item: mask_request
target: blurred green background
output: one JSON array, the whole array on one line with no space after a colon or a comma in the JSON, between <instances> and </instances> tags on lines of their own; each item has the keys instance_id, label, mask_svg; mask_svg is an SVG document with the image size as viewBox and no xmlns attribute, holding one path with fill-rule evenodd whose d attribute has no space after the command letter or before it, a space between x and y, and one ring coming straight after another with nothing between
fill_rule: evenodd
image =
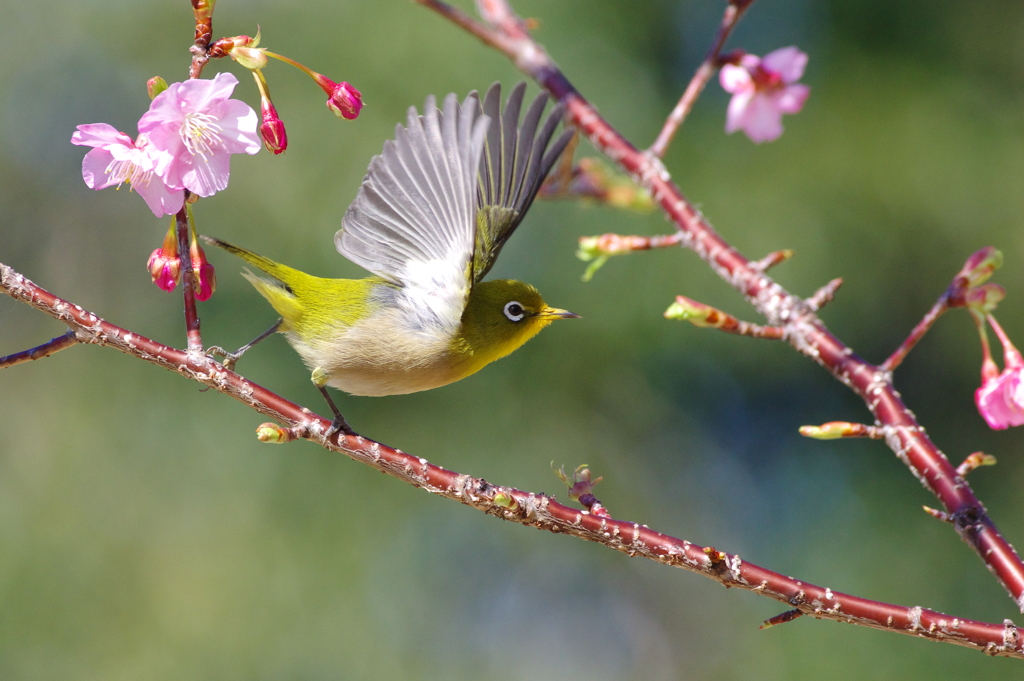
<instances>
[{"instance_id":1,"label":"blurred green background","mask_svg":"<svg viewBox=\"0 0 1024 681\"><path fill-rule=\"evenodd\" d=\"M785 607L687 573L499 520L419 491L305 442L272 448L254 440L261 418L238 403L111 350L81 347L0 373L0 679L446 679L523 677L582 679L1007 679L1022 676L1021 662L810 618L764 632L756 626ZM669 231L664 218L564 202L538 202L493 271L535 283L550 302L584 316L546 331L516 354L457 384L428 393L388 398L341 398L341 406L358 431L447 467L524 489L565 495L549 466L587 464L605 478L597 494L615 514L838 591L995 622L1020 615L977 557L952 532L920 511L934 500L880 442L810 442L797 435L799 425L867 418L866 408L843 387L784 344L731 337L661 318L678 292L758 322L748 305L690 252L672 250L615 258L585 285L574 252L577 237L607 232L653 234ZM839 275L847 282L822 317L869 361L882 361L939 295L970 252L990 243L1004 250L1006 265L995 277L1009 292L998 317L1018 342L1024 334L1024 17L1016 0L923 3L910 0L763 0L755 4L729 44L760 54L792 43L809 52L810 100L779 141L759 146L722 132L727 95L713 81L665 160L684 191L735 246L752 258L789 247L798 255L772 274L802 296ZM173 345L184 346L180 298L151 286L144 265L166 229L128 189L92 192L80 180L82 150L67 142L76 124L105 121L134 135L148 77L185 78L193 25L189 3L128 0L28 3L0 0L0 259L49 289L118 324ZM291 141L285 156L234 157L231 187L198 207L199 229L320 275L359 276L333 249L332 237L367 165L408 108L426 98L520 79L505 58L406 0L274 2L221 0L214 36L263 32L264 45L362 89L367 106L356 122L339 121L326 111L320 91L296 70L274 62L266 73ZM638 146L648 145L702 57L725 4L717 0L520 0L518 10L542 20L537 35L580 90ZM981 356L973 325L962 311L945 318L896 373L897 387L953 461L979 449L999 456L999 465L973 473L970 480L1009 540L1024 546L1023 431L990 432L972 406ZM240 275L240 262L215 252L220 289L201 309L205 342L235 348L268 326L274 315ZM297 356L276 336L242 362L246 376L318 411L325 410ZM0 296L0 354L22 350L64 332L55 321ZM257 105L254 83L236 64L215 62L241 77L237 95Z\"/></svg>"}]
</instances>

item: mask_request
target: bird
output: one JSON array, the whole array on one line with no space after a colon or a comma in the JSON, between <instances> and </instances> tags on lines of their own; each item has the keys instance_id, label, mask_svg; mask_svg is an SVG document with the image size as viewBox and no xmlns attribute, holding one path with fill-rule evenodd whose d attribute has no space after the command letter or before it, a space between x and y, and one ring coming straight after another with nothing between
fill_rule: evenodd
<instances>
[{"instance_id":1,"label":"bird","mask_svg":"<svg viewBox=\"0 0 1024 681\"><path fill-rule=\"evenodd\" d=\"M331 430L353 433L324 386L329 386L357 396L397 395L432 389L459 381L518 348L555 320L579 317L567 310L549 307L533 285L510 279L484 280L509 237L520 224L548 173L571 139L570 129L550 143L564 110L556 105L541 125L548 94L541 92L528 107L520 124L525 82L514 86L502 108L500 82L492 85L481 100L474 90L460 103L454 93L447 96L440 111L433 96L427 98L422 116L411 106L405 123L374 157L333 241L339 253L372 274L362 279L318 278L210 236L203 239L238 256L267 276L242 273L281 317L263 337L280 330L311 371L313 381L335 414Z\"/></svg>"}]
</instances>

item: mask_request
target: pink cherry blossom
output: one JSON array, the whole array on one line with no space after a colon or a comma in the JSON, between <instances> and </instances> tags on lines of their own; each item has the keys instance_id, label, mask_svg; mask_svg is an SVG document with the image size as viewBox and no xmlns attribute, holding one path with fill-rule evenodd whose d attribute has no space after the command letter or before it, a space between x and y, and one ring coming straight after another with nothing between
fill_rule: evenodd
<instances>
[{"instance_id":1,"label":"pink cherry blossom","mask_svg":"<svg viewBox=\"0 0 1024 681\"><path fill-rule=\"evenodd\" d=\"M79 125L71 140L74 145L95 147L83 158L82 172L84 181L90 188L98 190L128 182L133 190L141 196L157 217L176 213L183 207L184 193L180 187L168 186L162 178L163 171L170 162L171 158L151 145L144 134L134 141L127 135L104 123Z\"/></svg>"},{"instance_id":2,"label":"pink cherry blossom","mask_svg":"<svg viewBox=\"0 0 1024 681\"><path fill-rule=\"evenodd\" d=\"M1024 359L993 316L989 314L985 318L991 325L1002 343L1004 352L1005 368L1001 373L989 353L988 342L981 324L983 352L982 385L976 390L975 399L978 410L989 426L994 429L1005 429L1011 426L1024 425Z\"/></svg>"},{"instance_id":3,"label":"pink cherry blossom","mask_svg":"<svg viewBox=\"0 0 1024 681\"><path fill-rule=\"evenodd\" d=\"M991 429L1005 429L1011 426L1024 425L1024 376L1024 365L1012 367L1008 366L1002 373L983 382L982 386L976 390L975 399L979 412Z\"/></svg>"},{"instance_id":4,"label":"pink cherry blossom","mask_svg":"<svg viewBox=\"0 0 1024 681\"><path fill-rule=\"evenodd\" d=\"M720 82L724 90L733 94L728 107L725 131L729 134L741 129L755 144L777 139L783 133L782 115L799 113L809 95L809 86L795 83L802 77L808 58L807 54L792 46L775 50L762 58L748 54L741 57L739 65L728 64L722 67L720 74Z\"/></svg>"},{"instance_id":5,"label":"pink cherry blossom","mask_svg":"<svg viewBox=\"0 0 1024 681\"><path fill-rule=\"evenodd\" d=\"M150 145L169 155L170 160L161 175L168 186L187 189L205 198L227 187L230 170L230 155L237 153L255 154L261 146L257 129L258 119L255 112L244 102L229 98L238 81L232 74L220 73L211 80L195 79L172 84L152 101L149 111L143 115L138 124L140 133L147 135Z\"/></svg>"}]
</instances>

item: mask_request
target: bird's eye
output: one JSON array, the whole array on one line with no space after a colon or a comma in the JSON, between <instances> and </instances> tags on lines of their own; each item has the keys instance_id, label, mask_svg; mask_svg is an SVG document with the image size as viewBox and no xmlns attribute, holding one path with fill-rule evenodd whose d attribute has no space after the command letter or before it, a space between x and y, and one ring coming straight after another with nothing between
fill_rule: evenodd
<instances>
[{"instance_id":1,"label":"bird's eye","mask_svg":"<svg viewBox=\"0 0 1024 681\"><path fill-rule=\"evenodd\" d=\"M507 303L504 307L504 314L510 321L515 322L521 321L524 317L525 313L524 309L521 304L515 301Z\"/></svg>"}]
</instances>

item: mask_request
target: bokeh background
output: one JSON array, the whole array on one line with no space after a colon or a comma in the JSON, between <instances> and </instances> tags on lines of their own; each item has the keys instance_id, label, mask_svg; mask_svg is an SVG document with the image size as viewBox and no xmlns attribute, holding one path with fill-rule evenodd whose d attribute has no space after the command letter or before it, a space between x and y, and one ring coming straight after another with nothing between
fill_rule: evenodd
<instances>
[{"instance_id":1,"label":"bokeh background","mask_svg":"<svg viewBox=\"0 0 1024 681\"><path fill-rule=\"evenodd\" d=\"M593 545L510 524L419 491L305 442L273 448L254 440L260 417L231 400L108 349L80 347L0 373L0 673L3 679L451 679L523 677L582 679L1002 679L1022 676L1021 663L944 645L806 618L766 632L756 628L782 605ZM804 441L799 425L868 418L866 410L843 386L784 344L731 337L661 318L678 292L757 321L742 299L690 252L671 250L614 258L586 285L574 250L577 237L608 232L654 234L670 229L662 217L565 202L538 202L493 272L537 284L549 301L584 317L549 329L517 353L458 384L420 395L340 399L344 412L360 432L448 467L499 483L565 496L550 466L588 464L604 478L598 493L614 514L843 592L995 622L1019 616L1001 588L953 531L920 511L933 500L882 443ZM847 282L823 319L865 358L881 362L918 320L971 252L989 243L1003 249L1007 263L995 278L1009 293L998 314L1011 336L1024 343L1024 18L1015 0L922 3L911 0L760 0L729 43L759 54L793 43L809 53L810 100L779 141L759 146L722 132L727 97L713 81L665 160L679 184L729 240L750 257L792 247L798 255L772 274L802 296L839 275ZM67 142L76 124L103 121L134 134L149 76L184 79L193 26L189 3L127 0L27 3L0 0L0 261L117 324L182 347L181 299L151 286L144 265L166 229L129 190L92 192L80 180L82 150ZM323 276L360 276L333 248L332 237L369 161L411 104L521 78L506 60L425 10L404 0L278 2L221 0L214 36L263 31L265 45L361 89L367 105L356 122L337 121L305 75L276 62L266 72L292 144L284 156L235 157L230 188L197 208L199 229ZM521 13L542 20L537 35L583 93L639 147L649 144L701 58L725 4L718 0L519 0ZM970 480L1010 541L1024 545L1024 438L1021 431L990 432L973 407L981 350L968 316L948 314L896 373L897 385L938 444L956 461L976 449L998 455L999 466L974 472ZM238 347L275 318L226 254L212 253L221 282L213 300L200 306L206 343ZM294 400L324 410L306 371L280 336L245 358L244 374ZM0 299L0 354L22 350L64 332L58 323L4 297ZM216 62L240 76L239 97L259 103L251 79L233 63Z\"/></svg>"}]
</instances>

